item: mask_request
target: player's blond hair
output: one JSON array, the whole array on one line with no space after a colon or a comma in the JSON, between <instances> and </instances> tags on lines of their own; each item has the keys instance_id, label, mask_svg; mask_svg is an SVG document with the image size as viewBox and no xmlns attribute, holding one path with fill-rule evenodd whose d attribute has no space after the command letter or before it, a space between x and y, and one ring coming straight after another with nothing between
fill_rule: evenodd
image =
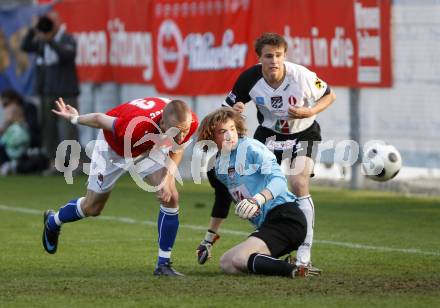
<instances>
[{"instance_id":1,"label":"player's blond hair","mask_svg":"<svg viewBox=\"0 0 440 308\"><path fill-rule=\"evenodd\" d=\"M203 140L210 140L214 141L215 137L215 130L218 124L225 123L230 119L234 121L239 137L245 136L247 129L244 120L240 113L228 107L223 107L207 115L202 121L198 129L198 141Z\"/></svg>"},{"instance_id":2,"label":"player's blond hair","mask_svg":"<svg viewBox=\"0 0 440 308\"><path fill-rule=\"evenodd\" d=\"M164 109L163 113L162 118L166 123L171 124L175 124L182 123L187 121L188 117L191 113L191 111L187 104L184 101L180 100L171 100Z\"/></svg>"}]
</instances>

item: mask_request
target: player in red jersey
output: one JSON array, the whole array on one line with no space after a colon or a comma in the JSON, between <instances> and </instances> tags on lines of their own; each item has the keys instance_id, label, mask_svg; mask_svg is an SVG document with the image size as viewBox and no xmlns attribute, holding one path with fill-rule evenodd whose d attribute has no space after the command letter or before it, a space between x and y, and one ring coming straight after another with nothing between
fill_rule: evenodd
<instances>
[{"instance_id":1,"label":"player in red jersey","mask_svg":"<svg viewBox=\"0 0 440 308\"><path fill-rule=\"evenodd\" d=\"M99 135L92 154L91 167L86 196L69 201L66 205L60 208L58 212L47 210L44 215L43 246L48 253L54 254L57 250L60 228L63 223L72 222L90 216L98 216L104 208L113 187L119 177L129 170L135 171L138 176L151 186L156 187L156 195L160 203L160 210L158 219L159 245L159 255L154 274L161 276L179 276L183 275L171 268L170 257L179 226L178 215L178 194L175 184L175 172L183 156L184 145L197 129L198 123L197 117L183 101L160 98L155 97L134 100L120 105L106 113L94 113L79 115L77 110L64 102L62 98L56 101L57 109L52 112L74 124L78 124L100 129Z\"/></svg>"}]
</instances>

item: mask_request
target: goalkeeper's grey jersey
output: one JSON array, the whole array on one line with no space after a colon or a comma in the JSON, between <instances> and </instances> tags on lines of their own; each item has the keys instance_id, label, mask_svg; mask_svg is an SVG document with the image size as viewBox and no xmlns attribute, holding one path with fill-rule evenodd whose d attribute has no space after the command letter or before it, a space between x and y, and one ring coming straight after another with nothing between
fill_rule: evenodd
<instances>
[{"instance_id":1,"label":"goalkeeper's grey jersey","mask_svg":"<svg viewBox=\"0 0 440 308\"><path fill-rule=\"evenodd\" d=\"M322 97L327 88L327 84L317 77L315 73L300 65L285 61L284 63L286 72L284 80L280 86L276 90L269 86L263 77L261 64L255 65L243 72L236 81L232 90L226 98L224 103L232 107L237 102L241 102L246 103L252 100L256 105L258 112L257 116L259 124L281 134L293 134L304 130L311 126L317 116L303 119L292 119L288 117L288 106L303 107L301 106L312 107L315 101Z\"/></svg>"}]
</instances>

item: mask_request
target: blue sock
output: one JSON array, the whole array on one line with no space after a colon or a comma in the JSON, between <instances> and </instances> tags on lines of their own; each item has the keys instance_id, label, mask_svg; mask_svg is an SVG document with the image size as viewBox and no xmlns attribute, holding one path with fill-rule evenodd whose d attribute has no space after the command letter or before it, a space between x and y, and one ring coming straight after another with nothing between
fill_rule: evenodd
<instances>
[{"instance_id":1,"label":"blue sock","mask_svg":"<svg viewBox=\"0 0 440 308\"><path fill-rule=\"evenodd\" d=\"M159 251L158 264L164 264L170 262L171 251L173 247L176 237L179 225L178 212L179 208L167 208L161 205L159 214L158 219L158 235Z\"/></svg>"},{"instance_id":2,"label":"blue sock","mask_svg":"<svg viewBox=\"0 0 440 308\"><path fill-rule=\"evenodd\" d=\"M79 220L85 217L80 206L81 200L84 198L74 199L69 201L66 205L60 208L58 212L48 218L47 223L48 228L53 231L59 230L63 223L72 222Z\"/></svg>"}]
</instances>

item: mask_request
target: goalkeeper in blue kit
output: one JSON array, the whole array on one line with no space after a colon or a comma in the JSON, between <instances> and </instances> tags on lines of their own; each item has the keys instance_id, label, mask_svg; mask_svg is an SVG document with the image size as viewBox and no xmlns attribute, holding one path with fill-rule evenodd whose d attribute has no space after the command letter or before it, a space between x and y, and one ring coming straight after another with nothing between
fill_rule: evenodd
<instances>
[{"instance_id":1,"label":"goalkeeper in blue kit","mask_svg":"<svg viewBox=\"0 0 440 308\"><path fill-rule=\"evenodd\" d=\"M220 260L221 269L226 273L233 274L248 272L256 274L295 277L315 276L320 274L320 270L310 265L306 266L298 266L288 260L283 260L279 258L296 250L304 241L307 231L307 220L296 202L296 197L288 190L287 181L283 174L274 154L263 144L256 140L245 137L246 128L240 114L231 108L222 108L206 116L199 128L198 140L213 141L219 150L215 164L215 173L217 178L227 189L230 194L235 200L235 214L241 218L249 221L257 228L245 241L233 247L224 253ZM197 250L198 261L201 265L207 261L211 255L212 246L219 237L217 231L225 218L212 217L209 229Z\"/></svg>"}]
</instances>

